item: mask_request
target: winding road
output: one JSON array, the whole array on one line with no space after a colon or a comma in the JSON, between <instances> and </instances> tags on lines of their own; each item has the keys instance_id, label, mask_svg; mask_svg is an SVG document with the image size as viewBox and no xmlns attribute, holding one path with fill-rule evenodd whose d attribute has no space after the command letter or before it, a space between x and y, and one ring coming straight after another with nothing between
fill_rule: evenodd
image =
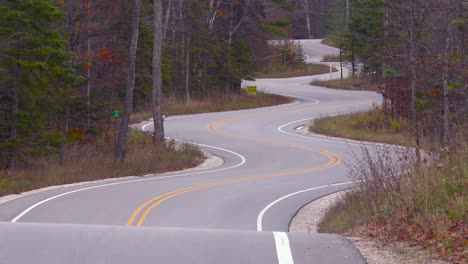
<instances>
[{"instance_id":1,"label":"winding road","mask_svg":"<svg viewBox=\"0 0 468 264\"><path fill-rule=\"evenodd\" d=\"M318 117L367 109L382 99L374 92L333 90L309 85L313 78L329 79L331 74L283 79L260 79L256 81L258 89L270 93L282 94L298 99L292 104L248 110L172 117L165 121L167 135L172 138L195 143L225 161L222 165L211 169L186 171L141 177L130 177L102 182L87 183L40 192L0 204L0 264L25 263L176 263L227 263L289 263L366 263L361 255L347 239L337 235L288 233L289 221L301 207L314 199L352 186L342 161L353 151L359 151L360 145L321 136L309 136L295 132L297 128ZM303 40L302 44L310 61L316 61L328 54L337 54L337 50L321 44L319 40ZM334 72L332 78L339 78L340 72ZM150 123L143 129L151 129Z\"/></svg>"}]
</instances>

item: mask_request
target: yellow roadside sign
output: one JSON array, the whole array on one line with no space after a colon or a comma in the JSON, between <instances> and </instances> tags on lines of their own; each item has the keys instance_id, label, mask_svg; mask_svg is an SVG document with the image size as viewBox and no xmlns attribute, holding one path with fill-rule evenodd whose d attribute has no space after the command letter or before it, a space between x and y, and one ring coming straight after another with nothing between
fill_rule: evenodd
<instances>
[{"instance_id":1,"label":"yellow roadside sign","mask_svg":"<svg viewBox=\"0 0 468 264\"><path fill-rule=\"evenodd\" d=\"M255 86L247 86L247 95L257 95L257 87Z\"/></svg>"}]
</instances>

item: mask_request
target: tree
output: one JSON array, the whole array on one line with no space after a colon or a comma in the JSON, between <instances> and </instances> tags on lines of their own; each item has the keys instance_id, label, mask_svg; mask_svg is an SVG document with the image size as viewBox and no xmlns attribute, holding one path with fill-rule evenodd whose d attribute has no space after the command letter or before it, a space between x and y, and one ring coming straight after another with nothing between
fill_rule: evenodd
<instances>
[{"instance_id":1,"label":"tree","mask_svg":"<svg viewBox=\"0 0 468 264\"><path fill-rule=\"evenodd\" d=\"M122 115L122 120L120 126L118 138L115 149L115 158L116 162L121 162L125 159L126 155L126 143L127 139L129 122L130 114L133 109L133 98L135 82L135 77L136 61L138 42L139 29L140 13L140 0L134 0L132 23L131 22L132 33L130 41L129 54L128 73L127 84L125 94L125 102L124 111Z\"/></svg>"},{"instance_id":2,"label":"tree","mask_svg":"<svg viewBox=\"0 0 468 264\"><path fill-rule=\"evenodd\" d=\"M154 141L160 143L164 146L165 139L164 126L164 122L162 104L162 63L161 65L162 57L162 45L163 27L162 20L163 16L162 11L162 4L161 0L154 0L153 3L154 8L153 19L153 32L154 36L153 49L153 73L152 96L153 117L154 125Z\"/></svg>"},{"instance_id":3,"label":"tree","mask_svg":"<svg viewBox=\"0 0 468 264\"><path fill-rule=\"evenodd\" d=\"M63 84L73 82L73 71L68 67L70 55L65 48L66 38L52 27L55 23L59 23L64 16L50 1L40 0L33 0L29 1L9 1L0 5L0 58L0 100L10 107L1 107L0 123L6 128L0 136L1 159L11 170L17 166L18 160L27 161L26 153L34 153L38 154L47 152L48 146L55 147L62 144L64 137L56 131L46 131L46 126L54 127L53 122L60 117L64 109L62 91Z\"/></svg>"}]
</instances>

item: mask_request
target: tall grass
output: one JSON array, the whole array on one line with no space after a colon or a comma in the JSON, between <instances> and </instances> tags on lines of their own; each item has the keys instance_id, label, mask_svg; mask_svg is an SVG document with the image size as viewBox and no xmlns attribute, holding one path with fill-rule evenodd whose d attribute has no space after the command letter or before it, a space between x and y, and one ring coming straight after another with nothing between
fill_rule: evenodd
<instances>
[{"instance_id":1,"label":"tall grass","mask_svg":"<svg viewBox=\"0 0 468 264\"><path fill-rule=\"evenodd\" d=\"M309 84L313 85L335 89L350 90L365 90L376 91L378 90L378 86L372 82L368 77L361 76L359 77L350 77L342 79L332 80L315 80Z\"/></svg>"},{"instance_id":2,"label":"tall grass","mask_svg":"<svg viewBox=\"0 0 468 264\"><path fill-rule=\"evenodd\" d=\"M384 111L380 108L375 108L370 111L355 113L330 117L325 117L314 120L314 123L308 128L312 132L337 137L341 137L358 140L377 142L409 146L413 145L412 134L412 127L410 123L402 119L395 120L390 118L386 118Z\"/></svg>"},{"instance_id":3,"label":"tall grass","mask_svg":"<svg viewBox=\"0 0 468 264\"><path fill-rule=\"evenodd\" d=\"M358 187L348 193L328 210L319 227L319 232L346 233L354 235L376 237L385 241L404 241L412 245L417 245L427 248L437 257L457 263L466 263L467 253L468 216L466 211L468 185L467 146L461 144L450 148L452 152L443 152L438 161L424 164L418 164L413 160L412 149L385 147L363 148L359 155L355 155L355 159L347 164L349 174L357 183Z\"/></svg>"},{"instance_id":4,"label":"tall grass","mask_svg":"<svg viewBox=\"0 0 468 264\"><path fill-rule=\"evenodd\" d=\"M151 135L141 132L131 131L127 144L127 157L124 163L115 163L113 157L113 150L115 134L110 133L97 139L93 144L72 144L67 146L64 152L63 158L53 155L31 161L27 167L16 170L7 175L0 175L0 196L17 193L48 186L101 179L134 175L134 176L178 170L195 166L201 163L204 159L203 153L197 148L188 144L178 145L171 143L165 148L152 143Z\"/></svg>"},{"instance_id":5,"label":"tall grass","mask_svg":"<svg viewBox=\"0 0 468 264\"><path fill-rule=\"evenodd\" d=\"M280 67L276 68L271 68L264 72L259 72L255 73L255 78L287 78L305 76L314 75L325 74L330 72L330 67L326 65L320 64L306 64L304 68L298 68L292 69L285 66ZM336 72L339 71L335 68L332 68L332 72Z\"/></svg>"}]
</instances>

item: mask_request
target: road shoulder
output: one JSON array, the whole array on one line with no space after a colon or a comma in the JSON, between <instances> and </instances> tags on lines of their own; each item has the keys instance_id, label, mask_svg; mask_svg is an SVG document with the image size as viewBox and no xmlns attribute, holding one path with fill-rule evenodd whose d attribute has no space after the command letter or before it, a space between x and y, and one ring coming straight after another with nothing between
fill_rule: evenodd
<instances>
[{"instance_id":1,"label":"road shoulder","mask_svg":"<svg viewBox=\"0 0 468 264\"><path fill-rule=\"evenodd\" d=\"M413 264L447 264L448 262L430 259L428 253L416 247L412 247L404 243L384 243L376 239L365 237L343 236L348 240L357 248L368 264L398 264L402 263ZM322 197L311 202L300 209L290 223L289 232L296 233L305 233L314 234L318 233L318 225L320 221L325 214L326 210L335 202L339 200L346 191L342 191Z\"/></svg>"}]
</instances>

